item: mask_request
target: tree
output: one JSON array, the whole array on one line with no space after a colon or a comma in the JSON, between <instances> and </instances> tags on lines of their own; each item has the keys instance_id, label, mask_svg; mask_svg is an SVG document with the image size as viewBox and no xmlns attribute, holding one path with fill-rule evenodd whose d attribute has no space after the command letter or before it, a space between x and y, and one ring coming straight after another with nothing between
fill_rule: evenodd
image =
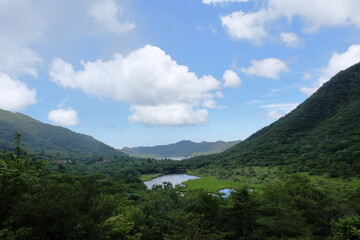
<instances>
[{"instance_id":1,"label":"tree","mask_svg":"<svg viewBox=\"0 0 360 240\"><path fill-rule=\"evenodd\" d=\"M298 175L292 175L288 176L284 176L279 180L266 186L260 200L260 215L257 219L257 222L260 226L256 232L259 237L268 236L274 238L292 238L315 239L320 238L329 234L330 230L329 222L330 214L327 207L331 203L328 198L311 184L308 178Z\"/></svg>"},{"instance_id":2,"label":"tree","mask_svg":"<svg viewBox=\"0 0 360 240\"><path fill-rule=\"evenodd\" d=\"M0 226L2 226L4 221L8 216L11 212L13 208L31 188L38 181L38 177L42 174L44 169L45 163L37 160L28 155L22 147L21 136L19 133L15 133L14 137L15 139L15 148L14 152L5 153L0 156Z\"/></svg>"},{"instance_id":3,"label":"tree","mask_svg":"<svg viewBox=\"0 0 360 240\"><path fill-rule=\"evenodd\" d=\"M351 216L349 217L345 217L331 223L332 237L329 238L329 240L356 240L360 239L360 216Z\"/></svg>"}]
</instances>

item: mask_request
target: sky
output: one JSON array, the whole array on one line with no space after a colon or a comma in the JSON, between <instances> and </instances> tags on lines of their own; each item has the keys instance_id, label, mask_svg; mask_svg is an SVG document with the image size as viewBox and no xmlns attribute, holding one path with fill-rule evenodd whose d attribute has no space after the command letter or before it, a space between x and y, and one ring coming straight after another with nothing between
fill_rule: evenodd
<instances>
[{"instance_id":1,"label":"sky","mask_svg":"<svg viewBox=\"0 0 360 240\"><path fill-rule=\"evenodd\" d=\"M89 135L115 148L168 144L183 140L202 141L222 141L242 140L285 115L295 108L338 72L360 61L360 0L158 0L0 0L0 108L14 112L20 112L40 121Z\"/></svg>"}]
</instances>

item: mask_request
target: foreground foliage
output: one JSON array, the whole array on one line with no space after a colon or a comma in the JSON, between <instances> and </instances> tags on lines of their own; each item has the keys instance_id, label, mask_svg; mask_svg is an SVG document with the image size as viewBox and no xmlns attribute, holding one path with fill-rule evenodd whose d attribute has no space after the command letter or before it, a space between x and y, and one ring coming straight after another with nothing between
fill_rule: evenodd
<instances>
[{"instance_id":1,"label":"foreground foliage","mask_svg":"<svg viewBox=\"0 0 360 240\"><path fill-rule=\"evenodd\" d=\"M98 173L82 176L66 173L49 171L45 166L24 152L18 142L15 153L2 153L0 160L0 239L43 240L51 239L88 240L109 239L140 240L162 240L205 239L209 240L266 239L359 239L360 223L358 215L360 211L359 202L360 188L350 194L345 198L336 198L331 193L318 189L307 177L298 175L283 175L263 186L261 192L250 192L248 187L241 187L228 198L223 198L198 189L181 194L169 184L155 187L151 190L147 190L140 180L127 174L116 174L112 176Z\"/></svg>"}]
</instances>

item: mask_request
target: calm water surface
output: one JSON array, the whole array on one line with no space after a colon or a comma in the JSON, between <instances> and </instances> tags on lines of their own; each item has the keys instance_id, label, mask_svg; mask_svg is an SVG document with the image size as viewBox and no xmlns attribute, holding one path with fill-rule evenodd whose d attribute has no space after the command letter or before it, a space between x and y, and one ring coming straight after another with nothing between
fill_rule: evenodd
<instances>
[{"instance_id":1,"label":"calm water surface","mask_svg":"<svg viewBox=\"0 0 360 240\"><path fill-rule=\"evenodd\" d=\"M184 174L169 174L159 177L157 177L149 181L145 181L144 184L146 185L148 189L150 189L154 186L152 185L163 185L164 182L170 182L174 186L183 182L188 181L186 180L196 179L200 178L200 177Z\"/></svg>"},{"instance_id":2,"label":"calm water surface","mask_svg":"<svg viewBox=\"0 0 360 240\"><path fill-rule=\"evenodd\" d=\"M219 193L223 194L222 197L225 198L226 198L230 197L231 193L231 192L235 192L235 190L231 189L222 189L218 191Z\"/></svg>"}]
</instances>

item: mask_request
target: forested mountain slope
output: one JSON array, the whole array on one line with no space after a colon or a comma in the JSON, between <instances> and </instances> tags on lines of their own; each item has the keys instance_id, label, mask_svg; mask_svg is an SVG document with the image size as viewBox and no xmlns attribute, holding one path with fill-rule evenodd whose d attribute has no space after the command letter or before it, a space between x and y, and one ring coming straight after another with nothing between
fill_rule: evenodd
<instances>
[{"instance_id":1,"label":"forested mountain slope","mask_svg":"<svg viewBox=\"0 0 360 240\"><path fill-rule=\"evenodd\" d=\"M173 144L164 145L160 145L152 147L140 147L126 148L120 149L124 152L130 155L140 157L154 157L158 158L165 157L188 157L192 156L209 154L222 152L240 142L241 141L236 141L226 142L222 141L212 142L208 142L202 141L204 142L196 143L188 140L184 140Z\"/></svg>"},{"instance_id":2,"label":"forested mountain slope","mask_svg":"<svg viewBox=\"0 0 360 240\"><path fill-rule=\"evenodd\" d=\"M0 149L8 150L13 148L14 134L16 132L21 133L23 142L26 147L26 149L33 153L53 157L56 159L67 158L75 156L89 157L114 156L124 156L125 154L87 135L77 133L65 128L42 123L23 114L6 111L0 109Z\"/></svg>"},{"instance_id":3,"label":"forested mountain slope","mask_svg":"<svg viewBox=\"0 0 360 240\"><path fill-rule=\"evenodd\" d=\"M289 114L270 125L260 130L241 143L220 154L189 160L198 167L208 164L214 164L218 166L253 165L267 166L286 165L293 167L297 171L309 171L316 174L326 172L333 176L360 176L360 62L346 70L340 72L324 85L315 93Z\"/></svg>"}]
</instances>

